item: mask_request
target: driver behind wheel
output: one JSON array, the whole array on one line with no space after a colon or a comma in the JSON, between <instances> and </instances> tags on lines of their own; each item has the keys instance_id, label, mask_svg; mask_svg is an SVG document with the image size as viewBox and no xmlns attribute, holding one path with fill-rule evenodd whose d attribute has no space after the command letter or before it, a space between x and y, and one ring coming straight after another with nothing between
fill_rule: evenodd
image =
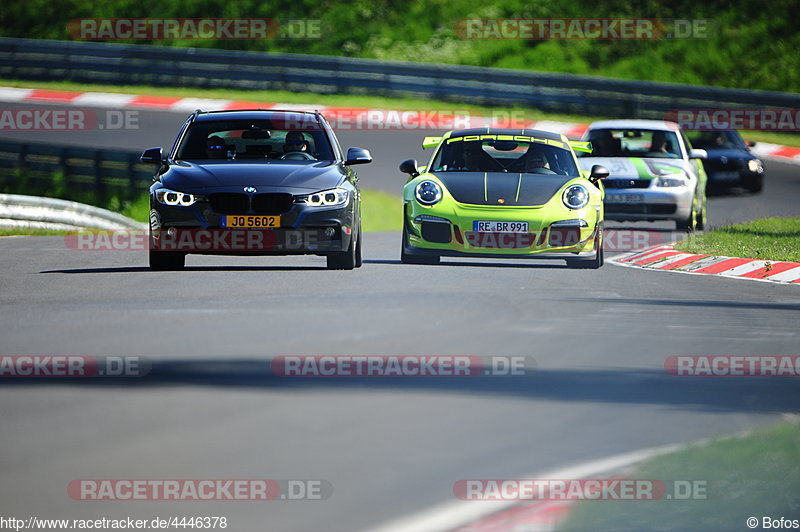
<instances>
[{"instance_id":1,"label":"driver behind wheel","mask_svg":"<svg viewBox=\"0 0 800 532\"><path fill-rule=\"evenodd\" d=\"M523 172L531 172L535 173L537 169L547 169L548 162L543 153L532 143L523 157Z\"/></svg>"},{"instance_id":2,"label":"driver behind wheel","mask_svg":"<svg viewBox=\"0 0 800 532\"><path fill-rule=\"evenodd\" d=\"M309 151L309 144L302 133L298 131L291 131L287 133L283 149L285 154L291 152L305 152Z\"/></svg>"}]
</instances>

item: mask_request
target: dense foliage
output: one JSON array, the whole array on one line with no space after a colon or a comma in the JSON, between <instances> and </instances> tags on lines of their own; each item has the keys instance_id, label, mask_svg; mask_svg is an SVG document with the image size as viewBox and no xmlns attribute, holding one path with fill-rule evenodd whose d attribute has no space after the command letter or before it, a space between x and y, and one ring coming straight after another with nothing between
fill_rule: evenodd
<instances>
[{"instance_id":1,"label":"dense foliage","mask_svg":"<svg viewBox=\"0 0 800 532\"><path fill-rule=\"evenodd\" d=\"M281 20L319 19L322 36L314 39L221 40L184 40L151 44L273 51L477 65L744 88L800 92L800 34L794 26L798 5L797 0L777 0L767 3L675 0L669 3L651 0L576 0L568 3L537 0L408 0L404 1L376 0L210 0L106 0L100 3L87 0L13 0L6 2L0 16L1 36L68 39L67 23L70 19L137 17L166 18L269 18ZM709 37L701 39L649 40L468 40L460 38L455 28L459 20L467 18L591 18L709 19L712 25Z\"/></svg>"}]
</instances>

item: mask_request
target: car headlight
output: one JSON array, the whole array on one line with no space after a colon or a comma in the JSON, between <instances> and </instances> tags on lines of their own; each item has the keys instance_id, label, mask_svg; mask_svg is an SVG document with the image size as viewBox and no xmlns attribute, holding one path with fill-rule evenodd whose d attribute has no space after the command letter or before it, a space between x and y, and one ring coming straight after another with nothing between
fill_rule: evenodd
<instances>
[{"instance_id":1,"label":"car headlight","mask_svg":"<svg viewBox=\"0 0 800 532\"><path fill-rule=\"evenodd\" d=\"M306 197L305 202L307 205L316 207L323 206L327 207L344 205L348 202L349 196L349 192L347 189L339 188L335 188L311 194Z\"/></svg>"},{"instance_id":2,"label":"car headlight","mask_svg":"<svg viewBox=\"0 0 800 532\"><path fill-rule=\"evenodd\" d=\"M426 179L418 184L415 189L415 196L418 202L424 205L433 205L439 202L442 196L442 188L436 183Z\"/></svg>"},{"instance_id":3,"label":"car headlight","mask_svg":"<svg viewBox=\"0 0 800 532\"><path fill-rule=\"evenodd\" d=\"M155 191L156 200L160 203L170 206L180 206L187 207L192 205L203 199L203 196L186 193L172 190L165 188L160 188Z\"/></svg>"},{"instance_id":4,"label":"car headlight","mask_svg":"<svg viewBox=\"0 0 800 532\"><path fill-rule=\"evenodd\" d=\"M761 161L757 159L748 160L747 166L749 171L753 173L759 173L763 172L763 167Z\"/></svg>"},{"instance_id":5,"label":"car headlight","mask_svg":"<svg viewBox=\"0 0 800 532\"><path fill-rule=\"evenodd\" d=\"M580 209L586 206L589 201L589 194L585 187L581 185L572 185L563 192L562 199L564 204L571 209Z\"/></svg>"},{"instance_id":6,"label":"car headlight","mask_svg":"<svg viewBox=\"0 0 800 532\"><path fill-rule=\"evenodd\" d=\"M661 187L673 187L686 186L688 183L686 179L682 177L678 177L674 176L670 177L665 177L661 176L656 181L656 186Z\"/></svg>"}]
</instances>

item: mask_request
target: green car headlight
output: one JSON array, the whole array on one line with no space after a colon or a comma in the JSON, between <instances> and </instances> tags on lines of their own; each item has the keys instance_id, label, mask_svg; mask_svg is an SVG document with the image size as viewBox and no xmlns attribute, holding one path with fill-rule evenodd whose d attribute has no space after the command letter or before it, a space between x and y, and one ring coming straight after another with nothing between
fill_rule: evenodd
<instances>
[{"instance_id":1,"label":"green car headlight","mask_svg":"<svg viewBox=\"0 0 800 532\"><path fill-rule=\"evenodd\" d=\"M562 198L563 202L568 208L575 209L580 209L586 206L589 201L589 194L585 187L581 185L572 185L564 191Z\"/></svg>"},{"instance_id":2,"label":"green car headlight","mask_svg":"<svg viewBox=\"0 0 800 532\"><path fill-rule=\"evenodd\" d=\"M442 197L442 188L436 183L426 179L418 184L415 189L415 196L418 202L424 205L433 205L439 202Z\"/></svg>"}]
</instances>

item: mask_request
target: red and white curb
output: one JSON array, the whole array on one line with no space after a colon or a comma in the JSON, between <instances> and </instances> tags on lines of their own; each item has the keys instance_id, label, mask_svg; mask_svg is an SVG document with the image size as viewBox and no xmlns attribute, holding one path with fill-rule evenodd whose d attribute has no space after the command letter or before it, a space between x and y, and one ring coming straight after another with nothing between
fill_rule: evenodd
<instances>
[{"instance_id":1,"label":"red and white curb","mask_svg":"<svg viewBox=\"0 0 800 532\"><path fill-rule=\"evenodd\" d=\"M731 278L755 280L791 284L800 284L800 263L793 262L760 260L688 253L676 250L670 245L665 245L634 252L609 259L610 262L623 266L645 268L650 269L683 273L718 275Z\"/></svg>"},{"instance_id":2,"label":"red and white curb","mask_svg":"<svg viewBox=\"0 0 800 532\"><path fill-rule=\"evenodd\" d=\"M190 113L196 110L270 109L321 111L331 121L342 120L363 124L372 129L449 129L464 127L509 127L508 119L483 117L476 115L470 116L467 125L462 118L456 124L453 115L459 112L455 107L452 111L400 110L294 104L223 99L188 98L96 92L81 92L62 90L0 87L0 102L18 102L56 104L117 109L123 108L172 111ZM751 152L760 157L800 164L800 148L758 142ZM556 121L542 120L525 123L524 128L535 128L562 134L572 138L581 138L589 125ZM513 128L518 128L520 124L514 124Z\"/></svg>"},{"instance_id":3,"label":"red and white curb","mask_svg":"<svg viewBox=\"0 0 800 532\"><path fill-rule=\"evenodd\" d=\"M496 117L491 118L470 114L455 107L449 110L401 110L294 104L223 99L186 98L95 92L81 92L61 90L0 87L0 102L50 104L120 109L118 108L161 110L190 113L196 110L271 109L318 111L324 114L328 120L347 129L347 124L358 129L450 129L468 127L508 127L510 118ZM544 120L522 124L524 128L536 128L563 134L575 138L582 136L588 125ZM513 127L520 128L516 122Z\"/></svg>"}]
</instances>

